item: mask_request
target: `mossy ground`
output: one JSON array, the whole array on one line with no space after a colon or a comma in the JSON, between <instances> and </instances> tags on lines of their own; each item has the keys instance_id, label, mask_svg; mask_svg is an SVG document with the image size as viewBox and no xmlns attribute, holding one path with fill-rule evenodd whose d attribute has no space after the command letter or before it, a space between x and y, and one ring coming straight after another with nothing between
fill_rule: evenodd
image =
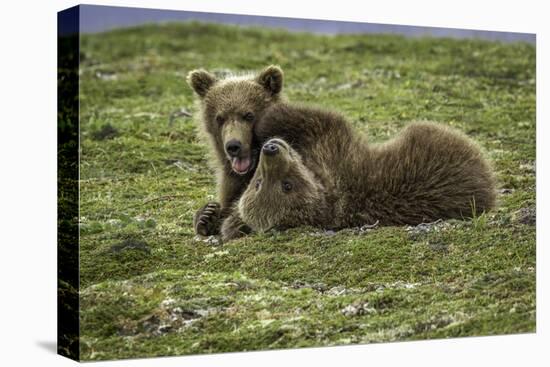
<instances>
[{"instance_id":1,"label":"mossy ground","mask_svg":"<svg viewBox=\"0 0 550 367\"><path fill-rule=\"evenodd\" d=\"M80 222L81 359L92 360L421 339L531 332L535 330L535 52L533 45L445 39L413 39L382 35L321 36L264 29L190 23L153 25L81 37L81 111ZM200 67L219 72L257 70L274 62L286 71L285 88L288 99L322 105L342 112L376 142L389 138L410 120L433 120L459 128L483 145L498 174L500 209L469 221L450 221L423 228L388 227L364 231L350 229L335 233L308 228L250 236L224 245L195 238L192 227L193 212L207 201L215 199L215 181L207 160L207 147L197 139L195 120L177 113L183 108L195 115L192 92L183 79L189 70Z\"/></svg>"}]
</instances>

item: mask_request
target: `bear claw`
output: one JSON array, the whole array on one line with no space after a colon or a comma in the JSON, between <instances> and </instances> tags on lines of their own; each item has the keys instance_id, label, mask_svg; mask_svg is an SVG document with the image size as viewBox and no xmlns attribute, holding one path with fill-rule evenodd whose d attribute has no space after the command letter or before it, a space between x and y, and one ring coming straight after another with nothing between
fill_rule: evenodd
<instances>
[{"instance_id":1,"label":"bear claw","mask_svg":"<svg viewBox=\"0 0 550 367\"><path fill-rule=\"evenodd\" d=\"M205 236L215 235L219 234L220 220L220 204L213 202L207 204L196 212L194 222L195 232L200 235Z\"/></svg>"}]
</instances>

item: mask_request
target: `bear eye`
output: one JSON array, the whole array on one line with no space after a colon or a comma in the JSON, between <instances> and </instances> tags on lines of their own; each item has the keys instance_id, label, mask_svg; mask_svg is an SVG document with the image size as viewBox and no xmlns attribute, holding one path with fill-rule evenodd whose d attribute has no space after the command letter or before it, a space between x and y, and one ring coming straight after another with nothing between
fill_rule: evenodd
<instances>
[{"instance_id":1,"label":"bear eye","mask_svg":"<svg viewBox=\"0 0 550 367\"><path fill-rule=\"evenodd\" d=\"M255 189L258 190L261 184L261 179L257 179L255 183Z\"/></svg>"},{"instance_id":2,"label":"bear eye","mask_svg":"<svg viewBox=\"0 0 550 367\"><path fill-rule=\"evenodd\" d=\"M252 112L248 112L243 115L243 119L249 122L250 122L254 121L254 114Z\"/></svg>"},{"instance_id":3,"label":"bear eye","mask_svg":"<svg viewBox=\"0 0 550 367\"><path fill-rule=\"evenodd\" d=\"M292 190L292 185L291 183L287 181L283 181L282 186L282 188L284 192L288 192Z\"/></svg>"},{"instance_id":4,"label":"bear eye","mask_svg":"<svg viewBox=\"0 0 550 367\"><path fill-rule=\"evenodd\" d=\"M217 115L216 118L216 122L221 125L222 124L223 124L225 120L223 116L221 115Z\"/></svg>"}]
</instances>

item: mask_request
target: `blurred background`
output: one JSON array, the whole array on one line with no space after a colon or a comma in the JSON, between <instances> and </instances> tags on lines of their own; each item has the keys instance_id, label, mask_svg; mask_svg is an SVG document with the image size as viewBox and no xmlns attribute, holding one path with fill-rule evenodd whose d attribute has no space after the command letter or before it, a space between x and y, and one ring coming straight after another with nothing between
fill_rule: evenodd
<instances>
[{"instance_id":1,"label":"blurred background","mask_svg":"<svg viewBox=\"0 0 550 367\"><path fill-rule=\"evenodd\" d=\"M304 31L322 34L369 33L381 33L398 34L411 37L420 37L424 36L460 38L474 38L490 40L499 40L509 42L521 41L534 44L536 40L535 34L447 28L423 27L414 26L320 20L229 14L194 12L153 9L85 5L80 5L80 33L95 33L120 28L150 23L181 21L198 21L250 26L264 26L285 29L291 31ZM61 28L61 32L68 32L69 28Z\"/></svg>"}]
</instances>

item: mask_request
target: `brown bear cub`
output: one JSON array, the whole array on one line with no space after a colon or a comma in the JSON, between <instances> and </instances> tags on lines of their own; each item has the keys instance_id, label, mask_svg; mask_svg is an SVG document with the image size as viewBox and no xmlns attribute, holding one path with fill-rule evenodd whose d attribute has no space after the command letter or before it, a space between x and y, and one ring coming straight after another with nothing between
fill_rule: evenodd
<instances>
[{"instance_id":1,"label":"brown bear cub","mask_svg":"<svg viewBox=\"0 0 550 367\"><path fill-rule=\"evenodd\" d=\"M194 70L189 73L187 79L189 84L198 96L200 101L202 135L206 136L212 148L218 179L218 194L219 202L208 203L194 215L194 226L196 233L207 236L219 234L222 223L231 214L233 207L248 184L255 170L261 145L254 137L253 128L268 107L280 103L282 99L281 94L283 82L283 74L281 69L275 66L269 66L256 76L233 76L219 80L215 75L203 70Z\"/></svg>"},{"instance_id":2,"label":"brown bear cub","mask_svg":"<svg viewBox=\"0 0 550 367\"><path fill-rule=\"evenodd\" d=\"M354 131L349 123L339 114L318 109L285 104L271 107L255 127L255 132L260 141L268 139L261 149L258 167L249 185L238 202L238 212L242 221L256 231L265 231L272 228L280 229L304 225L335 229L372 224L378 221L382 225L416 224L451 218L467 218L493 208L495 204L495 181L491 168L474 142L458 131L433 123L411 123L398 135L387 143L369 145L363 136ZM234 238L241 232L233 231Z\"/></svg>"}]
</instances>

